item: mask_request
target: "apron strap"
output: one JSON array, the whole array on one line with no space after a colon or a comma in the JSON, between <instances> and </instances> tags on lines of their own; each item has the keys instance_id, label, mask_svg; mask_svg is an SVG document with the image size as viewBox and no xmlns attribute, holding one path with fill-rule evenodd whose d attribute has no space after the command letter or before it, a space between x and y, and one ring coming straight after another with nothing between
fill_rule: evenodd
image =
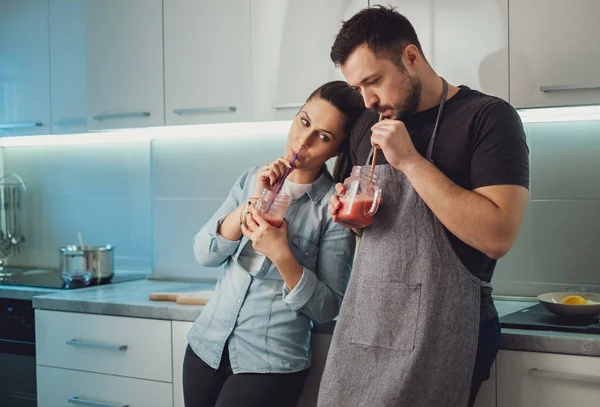
<instances>
[{"instance_id":1,"label":"apron strap","mask_svg":"<svg viewBox=\"0 0 600 407\"><path fill-rule=\"evenodd\" d=\"M432 156L434 144L437 133L437 131L447 97L448 91L448 85L447 81L443 78L441 78L443 83L443 87L442 94L434 128L430 140L425 158L429 161L433 162Z\"/></svg>"}]
</instances>

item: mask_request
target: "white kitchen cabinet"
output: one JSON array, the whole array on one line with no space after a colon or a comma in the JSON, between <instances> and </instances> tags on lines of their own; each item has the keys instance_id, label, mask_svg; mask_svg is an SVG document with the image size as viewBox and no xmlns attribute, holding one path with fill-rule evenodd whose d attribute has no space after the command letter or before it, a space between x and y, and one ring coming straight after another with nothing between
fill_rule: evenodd
<instances>
[{"instance_id":1,"label":"white kitchen cabinet","mask_svg":"<svg viewBox=\"0 0 600 407\"><path fill-rule=\"evenodd\" d=\"M474 407L496 407L496 363L494 363L491 368L490 373L490 378L483 383L479 391L475 402Z\"/></svg>"},{"instance_id":2,"label":"white kitchen cabinet","mask_svg":"<svg viewBox=\"0 0 600 407\"><path fill-rule=\"evenodd\" d=\"M86 2L81 0L49 0L50 39L50 66L52 129L52 134L80 133L87 131L86 44Z\"/></svg>"},{"instance_id":3,"label":"white kitchen cabinet","mask_svg":"<svg viewBox=\"0 0 600 407\"><path fill-rule=\"evenodd\" d=\"M250 0L177 0L164 2L164 46L165 68L165 117L167 125L250 121Z\"/></svg>"},{"instance_id":4,"label":"white kitchen cabinet","mask_svg":"<svg viewBox=\"0 0 600 407\"><path fill-rule=\"evenodd\" d=\"M596 0L510 0L510 53L511 103L516 107L562 106L600 103L600 47L597 42L600 37L600 26L597 21L600 16L600 2Z\"/></svg>"},{"instance_id":5,"label":"white kitchen cabinet","mask_svg":"<svg viewBox=\"0 0 600 407\"><path fill-rule=\"evenodd\" d=\"M164 124L163 59L163 18L161 0L86 0L86 24L87 46L86 52L87 116L88 127L92 130L139 127L159 126Z\"/></svg>"},{"instance_id":6,"label":"white kitchen cabinet","mask_svg":"<svg viewBox=\"0 0 600 407\"><path fill-rule=\"evenodd\" d=\"M130 377L168 382L172 382L171 333L170 321L110 316L41 310L36 310L36 363L40 365Z\"/></svg>"},{"instance_id":7,"label":"white kitchen cabinet","mask_svg":"<svg viewBox=\"0 0 600 407\"><path fill-rule=\"evenodd\" d=\"M509 96L508 43L508 0L392 0L381 4L394 6L398 12L406 16L414 27L424 52L426 58L438 74L454 85L465 85L473 89L508 100Z\"/></svg>"},{"instance_id":8,"label":"white kitchen cabinet","mask_svg":"<svg viewBox=\"0 0 600 407\"><path fill-rule=\"evenodd\" d=\"M182 376L183 361L186 349L188 343L187 338L188 333L193 324L192 322L174 321L172 323L172 334L173 354L172 358L173 362L173 407L184 407Z\"/></svg>"},{"instance_id":9,"label":"white kitchen cabinet","mask_svg":"<svg viewBox=\"0 0 600 407\"><path fill-rule=\"evenodd\" d=\"M254 121L285 120L292 118L298 111L313 90L326 82L337 79L343 79L341 72L334 66L329 57L331 46L343 20L348 19L359 10L368 6L367 0L262 0L251 0L251 39L252 61L251 73L252 95L252 116Z\"/></svg>"},{"instance_id":10,"label":"white kitchen cabinet","mask_svg":"<svg viewBox=\"0 0 600 407\"><path fill-rule=\"evenodd\" d=\"M48 0L0 0L0 136L13 136L43 134L48 134L50 130L50 100L49 53Z\"/></svg>"},{"instance_id":11,"label":"white kitchen cabinet","mask_svg":"<svg viewBox=\"0 0 600 407\"><path fill-rule=\"evenodd\" d=\"M497 407L553 407L576 406L597 406L600 399L600 358L579 356L501 350L498 355L497 362Z\"/></svg>"},{"instance_id":12,"label":"white kitchen cabinet","mask_svg":"<svg viewBox=\"0 0 600 407\"><path fill-rule=\"evenodd\" d=\"M110 407L172 407L172 384L168 383L99 374L42 366L37 365L38 399L38 407L73 407L78 405L85 406Z\"/></svg>"},{"instance_id":13,"label":"white kitchen cabinet","mask_svg":"<svg viewBox=\"0 0 600 407\"><path fill-rule=\"evenodd\" d=\"M299 401L296 407L314 407L317 405L318 393L321 380L324 368L332 337L332 334L313 334L311 338L311 348L312 354L311 365L311 369L307 378L303 392Z\"/></svg>"}]
</instances>

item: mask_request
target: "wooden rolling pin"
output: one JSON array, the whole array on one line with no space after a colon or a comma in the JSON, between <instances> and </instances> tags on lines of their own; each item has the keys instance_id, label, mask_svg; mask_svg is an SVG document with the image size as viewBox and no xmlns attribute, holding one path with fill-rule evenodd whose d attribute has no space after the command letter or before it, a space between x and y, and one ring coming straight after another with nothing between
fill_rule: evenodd
<instances>
[{"instance_id":1,"label":"wooden rolling pin","mask_svg":"<svg viewBox=\"0 0 600 407\"><path fill-rule=\"evenodd\" d=\"M215 291L209 290L204 291L190 292L162 292L150 293L149 299L153 301L170 301L179 304L201 305L205 305L208 301L214 292Z\"/></svg>"}]
</instances>

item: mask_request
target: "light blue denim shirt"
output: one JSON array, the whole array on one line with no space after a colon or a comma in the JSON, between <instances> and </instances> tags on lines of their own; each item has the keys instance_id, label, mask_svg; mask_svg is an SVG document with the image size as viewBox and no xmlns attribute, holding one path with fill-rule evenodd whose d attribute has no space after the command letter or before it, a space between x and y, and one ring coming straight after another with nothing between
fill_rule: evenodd
<instances>
[{"instance_id":1,"label":"light blue denim shirt","mask_svg":"<svg viewBox=\"0 0 600 407\"><path fill-rule=\"evenodd\" d=\"M246 171L233 186L226 200L204 227L195 235L194 250L197 261L204 266L224 267L212 297L188 333L188 342L196 354L215 370L219 366L225 345L228 344L231 366L234 373L289 373L304 370L310 366L310 335L314 322L323 323L331 321L338 315L351 270L356 240L351 232L334 223L327 209L329 199L334 192L334 180L326 170L308 189L304 194L290 203L285 216L288 226L288 239L290 248L303 269L302 277L294 289L289 291L276 267L267 257L258 271L247 271L239 260L239 256L245 245L253 243L244 237L237 241L229 241L216 232L225 217L251 196L255 188L255 179L259 166Z\"/></svg>"}]
</instances>

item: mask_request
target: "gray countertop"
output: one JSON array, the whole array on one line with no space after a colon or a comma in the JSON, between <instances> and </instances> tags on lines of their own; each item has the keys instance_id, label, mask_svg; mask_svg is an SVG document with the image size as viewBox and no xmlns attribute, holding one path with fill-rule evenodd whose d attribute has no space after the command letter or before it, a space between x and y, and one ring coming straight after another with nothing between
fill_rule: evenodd
<instances>
[{"instance_id":1,"label":"gray countertop","mask_svg":"<svg viewBox=\"0 0 600 407\"><path fill-rule=\"evenodd\" d=\"M41 309L157 319L187 321L195 321L203 307L194 305L179 305L172 302L158 302L149 300L149 294L153 292L187 292L212 289L215 285L206 283L148 280L139 280L66 292L58 290L59 292L33 297L33 307ZM501 348L508 350L557 353L600 357L600 335L567 333L562 332L525 330L502 328ZM534 298L517 298L495 297L495 303L500 317L533 305L538 301ZM328 330L318 330L323 333Z\"/></svg>"},{"instance_id":2,"label":"gray countertop","mask_svg":"<svg viewBox=\"0 0 600 407\"><path fill-rule=\"evenodd\" d=\"M210 290L214 289L214 284L190 282L144 280L140 280L107 285L37 296L33 298L33 307L39 309L73 312L168 320L193 321L199 316L203 306L195 305L182 305L172 302L148 300L151 292L191 292L203 290Z\"/></svg>"},{"instance_id":3,"label":"gray countertop","mask_svg":"<svg viewBox=\"0 0 600 407\"><path fill-rule=\"evenodd\" d=\"M16 299L27 300L32 300L35 296L47 294L52 293L61 293L65 290L57 289L46 288L36 287L32 287L13 285L0 285L0 298Z\"/></svg>"}]
</instances>

